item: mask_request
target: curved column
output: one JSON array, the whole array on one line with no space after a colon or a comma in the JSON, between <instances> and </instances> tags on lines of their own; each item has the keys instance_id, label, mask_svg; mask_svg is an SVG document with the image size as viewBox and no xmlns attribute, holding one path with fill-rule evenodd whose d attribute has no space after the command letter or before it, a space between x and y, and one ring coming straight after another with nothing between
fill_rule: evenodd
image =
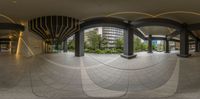
<instances>
[{"instance_id":1,"label":"curved column","mask_svg":"<svg viewBox=\"0 0 200 99\"><path fill-rule=\"evenodd\" d=\"M84 56L84 30L80 30L79 32L75 33L75 56L79 57Z\"/></svg>"},{"instance_id":2,"label":"curved column","mask_svg":"<svg viewBox=\"0 0 200 99\"><path fill-rule=\"evenodd\" d=\"M148 53L153 53L152 48L153 50L152 45L152 35L149 35L148 40Z\"/></svg>"},{"instance_id":3,"label":"curved column","mask_svg":"<svg viewBox=\"0 0 200 99\"><path fill-rule=\"evenodd\" d=\"M133 41L134 37L134 29L130 28L129 27L126 31L125 29L124 36L124 45L123 54L121 56L125 58L130 59L136 57L136 55L134 55L134 49L133 51L134 45Z\"/></svg>"}]
</instances>

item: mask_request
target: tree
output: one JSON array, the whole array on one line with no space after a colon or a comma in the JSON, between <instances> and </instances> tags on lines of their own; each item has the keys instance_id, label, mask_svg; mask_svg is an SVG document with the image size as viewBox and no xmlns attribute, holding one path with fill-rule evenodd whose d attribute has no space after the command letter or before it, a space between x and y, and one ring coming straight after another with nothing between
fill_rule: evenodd
<instances>
[{"instance_id":1,"label":"tree","mask_svg":"<svg viewBox=\"0 0 200 99\"><path fill-rule=\"evenodd\" d=\"M99 44L99 40L100 38L96 31L91 31L85 34L87 34L87 39L88 47L94 50L96 50L98 48Z\"/></svg>"},{"instance_id":2,"label":"tree","mask_svg":"<svg viewBox=\"0 0 200 99\"><path fill-rule=\"evenodd\" d=\"M99 49L106 48L108 47L108 40L105 38L101 37L100 44L102 45L100 46L101 48Z\"/></svg>"},{"instance_id":3,"label":"tree","mask_svg":"<svg viewBox=\"0 0 200 99\"><path fill-rule=\"evenodd\" d=\"M108 44L108 43L107 39L102 37L100 33L99 35L98 32L94 30L95 31L90 31L84 34L86 34L86 39L85 43L86 45L86 49L90 49L94 50L106 48Z\"/></svg>"},{"instance_id":4,"label":"tree","mask_svg":"<svg viewBox=\"0 0 200 99\"><path fill-rule=\"evenodd\" d=\"M156 44L152 44L152 48L153 50L157 50L157 48Z\"/></svg>"},{"instance_id":5,"label":"tree","mask_svg":"<svg viewBox=\"0 0 200 99\"><path fill-rule=\"evenodd\" d=\"M74 50L75 48L75 42L74 38L71 40L69 40L67 45L69 50Z\"/></svg>"},{"instance_id":6,"label":"tree","mask_svg":"<svg viewBox=\"0 0 200 99\"><path fill-rule=\"evenodd\" d=\"M116 39L115 43L115 47L118 49L123 49L123 43L124 45L123 38L119 38L117 39Z\"/></svg>"},{"instance_id":7,"label":"tree","mask_svg":"<svg viewBox=\"0 0 200 99\"><path fill-rule=\"evenodd\" d=\"M143 46L141 42L141 39L137 37L135 37L134 40L134 47L135 51L141 51Z\"/></svg>"}]
</instances>

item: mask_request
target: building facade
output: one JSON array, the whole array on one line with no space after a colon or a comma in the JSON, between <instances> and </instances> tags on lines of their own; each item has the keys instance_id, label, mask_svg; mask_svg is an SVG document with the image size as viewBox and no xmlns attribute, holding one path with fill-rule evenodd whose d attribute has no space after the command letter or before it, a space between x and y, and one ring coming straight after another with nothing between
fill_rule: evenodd
<instances>
[{"instance_id":1,"label":"building facade","mask_svg":"<svg viewBox=\"0 0 200 99\"><path fill-rule=\"evenodd\" d=\"M92 32L96 32L101 35L101 37L105 39L107 43L107 47L109 48L113 48L116 47L115 42L117 39L123 38L123 36L124 30L119 28L113 27L97 27L89 29L88 29L83 32L85 32L85 36L84 38L86 42L88 39L88 35Z\"/></svg>"},{"instance_id":2,"label":"building facade","mask_svg":"<svg viewBox=\"0 0 200 99\"><path fill-rule=\"evenodd\" d=\"M106 39L108 43L107 47L110 48L117 47L115 45L115 41L118 39L123 37L124 30L119 28L111 27L102 27L102 37Z\"/></svg>"}]
</instances>

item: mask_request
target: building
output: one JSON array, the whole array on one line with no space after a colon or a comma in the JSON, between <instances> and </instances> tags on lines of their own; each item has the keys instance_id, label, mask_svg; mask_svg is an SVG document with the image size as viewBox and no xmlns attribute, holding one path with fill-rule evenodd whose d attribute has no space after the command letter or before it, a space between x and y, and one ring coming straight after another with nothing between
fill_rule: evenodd
<instances>
[{"instance_id":1,"label":"building","mask_svg":"<svg viewBox=\"0 0 200 99\"><path fill-rule=\"evenodd\" d=\"M102 27L102 35L104 39L105 37L106 41L107 39L108 45L107 44L108 48L112 48L115 47L115 41L118 39L123 37L123 34L124 30L119 28L111 27Z\"/></svg>"},{"instance_id":2,"label":"building","mask_svg":"<svg viewBox=\"0 0 200 99\"><path fill-rule=\"evenodd\" d=\"M116 47L115 46L115 41L118 39L123 37L123 34L124 30L119 28L113 27L94 27L96 28L91 28L84 31L85 32L84 39L86 41L88 40L88 36L86 35L88 35L92 32L98 32L96 33L101 34L102 38L106 39L107 43L107 47L110 48Z\"/></svg>"}]
</instances>

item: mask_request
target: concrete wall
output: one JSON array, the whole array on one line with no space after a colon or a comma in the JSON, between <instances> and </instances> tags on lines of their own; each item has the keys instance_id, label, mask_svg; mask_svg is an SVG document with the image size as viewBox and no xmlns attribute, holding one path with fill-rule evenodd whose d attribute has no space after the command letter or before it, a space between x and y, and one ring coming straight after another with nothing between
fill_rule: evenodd
<instances>
[{"instance_id":1,"label":"concrete wall","mask_svg":"<svg viewBox=\"0 0 200 99\"><path fill-rule=\"evenodd\" d=\"M42 38L38 36L34 33L33 33L28 30L28 26L26 22L25 27L25 31L22 32L21 39L18 39L21 41L18 41L19 50L18 54L21 55L28 57L34 56L40 54L42 54L44 52L43 48L44 50L43 46L43 42Z\"/></svg>"}]
</instances>

